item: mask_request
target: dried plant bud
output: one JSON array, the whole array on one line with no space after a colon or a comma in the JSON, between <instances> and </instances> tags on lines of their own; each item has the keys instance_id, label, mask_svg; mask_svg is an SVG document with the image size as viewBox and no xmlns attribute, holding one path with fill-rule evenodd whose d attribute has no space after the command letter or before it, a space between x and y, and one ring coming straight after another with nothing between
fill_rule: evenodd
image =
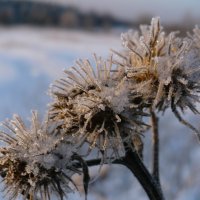
<instances>
[{"instance_id":1,"label":"dried plant bud","mask_svg":"<svg viewBox=\"0 0 200 200\"><path fill-rule=\"evenodd\" d=\"M115 53L122 59L114 62L123 68L133 94L132 102L135 102L139 97L141 107L148 107L156 108L160 111L165 111L165 109L170 107L178 119L183 123L188 126L198 134L198 131L191 125L182 119L182 118L177 110L178 107L183 111L188 108L195 113L199 113L194 104L199 101L199 97L200 85L198 80L199 78L200 67L199 50L198 44L200 44L199 30L196 26L194 30L194 36L190 38L181 38L177 37L177 32L172 32L166 37L160 25L159 18L153 18L150 26L141 26L141 37L138 32L129 32L122 35L123 44L126 49L125 53Z\"/></svg>"},{"instance_id":2,"label":"dried plant bud","mask_svg":"<svg viewBox=\"0 0 200 200\"><path fill-rule=\"evenodd\" d=\"M119 158L119 154L124 151L123 146L123 139L139 133L143 130L143 124L141 121L142 111L138 111L135 109L130 109L131 105L129 102L129 88L125 79L119 80L115 77L115 73L112 68L112 58L110 62L105 62L99 58L95 57L96 66L94 69L88 60L82 60L77 62L77 66L71 68L71 71L67 70L64 72L68 77L58 80L54 86L52 93L54 97L54 101L51 105L49 114L51 120L60 122L60 126L65 132L74 136L75 140L82 144L86 142L89 143L89 150L97 147L105 158L108 152ZM121 129L128 128L129 136L123 136Z\"/></svg>"},{"instance_id":3,"label":"dried plant bud","mask_svg":"<svg viewBox=\"0 0 200 200\"><path fill-rule=\"evenodd\" d=\"M159 84L158 88L157 95L154 101L154 105L160 110L163 111L172 104L177 107L181 108L182 111L187 108L191 109L195 113L199 113L194 106L198 99L199 98L198 93L200 86L198 83L198 79L195 79L194 74L200 71L200 67L194 68L189 62L189 60L187 60L188 54L193 53L190 50L190 45L187 41L183 41L182 45L180 47L176 52L169 55L168 57L160 58L158 62L158 72Z\"/></svg>"},{"instance_id":4,"label":"dried plant bud","mask_svg":"<svg viewBox=\"0 0 200 200\"><path fill-rule=\"evenodd\" d=\"M122 34L122 41L124 46L127 50L124 56L123 57L123 63L126 67L128 77L131 77L138 82L144 81L156 78L157 77L156 64L156 58L161 56L164 54L165 40L165 35L163 31L162 33L162 28L160 24L159 18L153 18L150 26L144 25L140 27L142 36L141 34L141 37L138 32L128 31L130 32Z\"/></svg>"},{"instance_id":5,"label":"dried plant bud","mask_svg":"<svg viewBox=\"0 0 200 200\"><path fill-rule=\"evenodd\" d=\"M3 173L3 181L5 184L5 191L10 197L10 199L15 199L22 194L26 198L35 199L37 196L42 199L46 200L50 200L50 196L54 193L61 199L73 189L69 185L70 181L72 183L71 177L77 170L74 169L72 165L71 158L73 154L74 147L65 143L61 137L57 137L56 130L50 131L47 122L43 125L39 123L37 112L32 112L32 125L30 129L27 128L19 116L14 115L14 119L4 123L5 129L4 131L0 131L0 141L6 144L5 146L0 149L0 168L1 176Z\"/></svg>"},{"instance_id":6,"label":"dried plant bud","mask_svg":"<svg viewBox=\"0 0 200 200\"><path fill-rule=\"evenodd\" d=\"M117 53L118 56L120 56L122 61L114 61L119 65L124 68L126 76L130 83L131 90L133 95L132 100L134 102L139 98L143 100L140 100L140 104L145 107L149 107L152 103L156 95L158 87L158 81L157 64L158 58L164 56L167 46L167 39L164 32L162 31L162 27L160 26L160 22L159 18L153 18L150 26L144 25L140 27L141 31L141 35L137 32L130 31L127 33L122 34L122 39L123 45L126 49L124 53Z\"/></svg>"}]
</instances>

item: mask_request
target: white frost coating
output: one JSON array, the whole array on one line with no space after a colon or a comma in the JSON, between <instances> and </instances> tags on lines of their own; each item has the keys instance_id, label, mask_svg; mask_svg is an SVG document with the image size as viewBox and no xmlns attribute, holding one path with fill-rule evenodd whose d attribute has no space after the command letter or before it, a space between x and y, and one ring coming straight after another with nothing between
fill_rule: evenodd
<instances>
[{"instance_id":1,"label":"white frost coating","mask_svg":"<svg viewBox=\"0 0 200 200\"><path fill-rule=\"evenodd\" d=\"M35 166L36 162L43 166L47 169L54 167L60 169L64 168L69 161L72 155L72 152L76 152L76 148L70 145L66 145L63 140L63 137L59 135L57 136L48 132L47 124L43 125L39 124L37 113L33 111L32 123L32 127L28 130L23 123L19 116L14 115L14 120L10 120L10 128L13 128L15 131L15 136L12 138L17 142L9 144L8 148L12 150L16 157L27 162L27 172L31 171L37 174L39 170ZM6 137L6 136L1 133L2 137Z\"/></svg>"},{"instance_id":2,"label":"white frost coating","mask_svg":"<svg viewBox=\"0 0 200 200\"><path fill-rule=\"evenodd\" d=\"M165 189L166 199L175 199L179 200L197 198L200 196L199 191L199 181L198 168L200 159L199 158L199 148L198 143L194 142L193 138L188 134L188 129L181 127L173 117L174 116L168 113L167 114L164 119L161 119L161 125L163 133L161 139L162 153L165 158L161 164L161 169L163 173ZM129 196L133 196L138 199L145 199L146 197L141 189L139 183L137 186L137 182L133 181L127 181L129 176L129 172L120 168L121 169L116 169L116 174L112 177L111 173L115 170L112 169L109 173L109 177L104 179L105 181L90 188L92 194L89 195L88 199L92 199L107 198L111 200L118 200L125 199ZM184 175L184 166L188 167L190 171L190 176L188 176L188 179L182 182ZM116 178L117 177L120 179L118 188L112 186L113 182L113 177ZM187 112L187 118L191 120L195 120L192 115L193 114ZM26 34L21 31L20 36L21 38L25 38L30 34ZM48 43L48 41L44 41L40 39L40 40L34 42L43 44ZM54 68L54 72L52 69L52 77L60 70ZM78 193L73 199L84 199ZM171 191L171 185L172 181L176 187ZM98 43L93 43L94 47L92 49L98 48ZM126 180L123 184L124 190L122 189L121 180ZM112 46L108 41L103 45ZM49 70L48 68L45 73L48 77ZM180 158L180 152L186 156ZM59 50L55 43L55 45L52 48ZM169 171L167 166L171 166L172 170ZM26 95L24 95L24 99L28 102ZM44 66L42 62L38 67ZM11 30L14 34L15 29ZM84 56L82 54L75 56ZM52 62L52 61L49 57L49 62ZM36 34L40 34L39 30ZM172 124L169 128L168 124ZM192 180L192 182L188 182L188 180ZM10 30L7 30L7 34L10 31ZM44 64L48 66L49 63ZM18 51L17 47L15 51ZM47 90L44 87L43 90ZM3 196L2 199L6 199ZM72 61L70 59L69 63ZM31 29L31 27L30 30L35 31ZM186 161L190 160L190 162Z\"/></svg>"},{"instance_id":3,"label":"white frost coating","mask_svg":"<svg viewBox=\"0 0 200 200\"><path fill-rule=\"evenodd\" d=\"M103 99L107 100L110 104L114 111L119 114L120 113L122 113L126 107L129 107L129 102L128 95L129 91L127 86L126 84L122 84L121 88L118 89L110 87L105 87L100 95L102 98Z\"/></svg>"}]
</instances>

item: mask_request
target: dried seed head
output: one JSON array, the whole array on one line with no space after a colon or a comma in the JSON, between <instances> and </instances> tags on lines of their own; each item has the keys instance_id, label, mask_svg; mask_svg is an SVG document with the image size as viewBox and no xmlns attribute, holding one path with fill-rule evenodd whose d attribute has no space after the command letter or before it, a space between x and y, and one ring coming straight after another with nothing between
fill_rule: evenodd
<instances>
[{"instance_id":1,"label":"dried seed head","mask_svg":"<svg viewBox=\"0 0 200 200\"><path fill-rule=\"evenodd\" d=\"M176 37L177 32L172 32L166 37L160 25L159 18L153 18L150 26L141 26L141 37L138 32L130 32L122 35L123 44L128 49L125 55L121 56L128 80L130 81L132 86L133 101L137 93L141 97L147 106L151 106L158 107L161 111L170 106L173 98L173 103L181 108L189 107L191 110L196 112L194 108L194 99L199 98L195 94L198 90L197 86L198 82L197 77L194 81L194 76L195 72L199 71L199 60L195 59L195 51L192 50L191 45L191 40ZM194 31L197 39L198 32L197 27Z\"/></svg>"},{"instance_id":2,"label":"dried seed head","mask_svg":"<svg viewBox=\"0 0 200 200\"><path fill-rule=\"evenodd\" d=\"M165 35L163 31L162 33L162 28L160 24L159 18L153 18L150 26L144 25L140 27L142 35L140 37L138 32L129 31L128 33L122 34L122 40L123 44L127 50L126 57L125 55L124 63L127 67L127 76L130 77L134 78L135 81L140 82L146 81L151 79L155 79L157 77L156 64L156 58L162 56L163 54L164 49L165 45Z\"/></svg>"},{"instance_id":3,"label":"dried seed head","mask_svg":"<svg viewBox=\"0 0 200 200\"><path fill-rule=\"evenodd\" d=\"M158 58L164 56L165 51L167 46L166 44L167 40L161 26L160 27L160 22L159 18L153 18L150 26L144 25L140 27L141 31L141 35L137 32L130 31L127 33L122 34L122 40L123 44L126 49L125 53L123 54L118 53L122 60L123 61L114 61L118 64L124 68L124 71L130 83L131 90L133 95L132 100L134 102L140 99L140 104L142 101L142 106L147 107L151 105L156 95L158 87L158 74L157 70L158 62Z\"/></svg>"},{"instance_id":4,"label":"dried seed head","mask_svg":"<svg viewBox=\"0 0 200 200\"><path fill-rule=\"evenodd\" d=\"M199 56L200 32L197 26L194 30L194 35L189 38L181 38L177 37L177 32L171 32L167 37L160 26L159 18L153 18L150 26L141 26L141 37L138 32L129 32L122 35L123 44L126 49L125 53L115 53L122 59L114 62L123 68L130 85L133 94L132 101L135 102L139 98L141 108L148 107L156 108L160 111L165 111L165 109L170 107L178 119L185 124L189 124L183 120L177 110L179 107L182 111L188 108L195 113L199 113L194 104L199 101L199 94L200 88L199 81L200 61ZM196 129L190 125L188 126L197 133Z\"/></svg>"},{"instance_id":5,"label":"dried seed head","mask_svg":"<svg viewBox=\"0 0 200 200\"><path fill-rule=\"evenodd\" d=\"M198 79L193 76L199 71L200 71L200 67L193 67L192 61L190 62L188 58L192 52L190 49L190 45L187 41L183 41L183 42L179 49L174 53L168 56L169 57L160 58L158 64L158 71L159 85L157 95L154 101L154 104L159 110L164 111L168 106L178 107L182 110L188 108L194 112L194 113L198 113L195 107L195 103L197 102L199 98L198 93L200 86L198 82Z\"/></svg>"},{"instance_id":6,"label":"dried seed head","mask_svg":"<svg viewBox=\"0 0 200 200\"><path fill-rule=\"evenodd\" d=\"M61 79L54 85L52 93L54 97L54 101L51 105L49 114L51 120L60 122L60 126L64 131L65 133L72 134L76 140L82 144L85 142L89 143L90 149L97 147L104 155L111 151L115 156L119 157L119 152L123 151L123 137L120 130L125 127L129 129L130 135L140 132L143 126L140 122L141 115L134 110L127 112L130 108L131 104L129 102L129 88L126 81L124 79L120 81L115 77L115 74L112 69L112 61L108 62L105 62L96 57L95 59L96 65L94 69L87 59L77 62L77 66L71 68L71 71L66 70L67 78ZM128 120L131 114L132 120Z\"/></svg>"},{"instance_id":7,"label":"dried seed head","mask_svg":"<svg viewBox=\"0 0 200 200\"><path fill-rule=\"evenodd\" d=\"M30 197L35 198L38 196L42 199L46 200L50 200L51 193L55 193L61 200L69 191L73 190L69 187L70 178L74 172L70 160L73 153L73 149L71 145L66 145L61 137L56 137L54 131L49 133L48 124L41 125L38 120L37 112L32 112L32 125L30 129L27 128L19 116L14 115L14 119L4 123L5 130L0 131L0 141L6 144L5 146L0 149L0 170L5 186L6 194L7 192L11 199L15 199L22 194L26 198Z\"/></svg>"},{"instance_id":8,"label":"dried seed head","mask_svg":"<svg viewBox=\"0 0 200 200\"><path fill-rule=\"evenodd\" d=\"M166 108L171 107L172 111L180 122L189 127L197 136L200 141L200 135L199 131L188 122L184 120L178 112L177 108L180 108L182 112L188 108L195 114L200 114L196 107L196 103L199 102L199 95L200 89L199 76L200 68L197 64L194 59L190 59L196 57L196 51L194 51L191 45L191 41L182 40L184 41L182 43L176 51L169 54L168 57L162 58L160 59L158 67L159 81L159 85L156 97L154 101L154 107L158 108L159 111L165 111Z\"/></svg>"}]
</instances>

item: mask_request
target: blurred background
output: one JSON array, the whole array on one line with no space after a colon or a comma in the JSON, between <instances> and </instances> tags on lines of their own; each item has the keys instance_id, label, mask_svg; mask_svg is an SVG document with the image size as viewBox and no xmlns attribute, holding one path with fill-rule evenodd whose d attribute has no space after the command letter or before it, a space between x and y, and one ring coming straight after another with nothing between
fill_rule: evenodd
<instances>
[{"instance_id":1,"label":"blurred background","mask_svg":"<svg viewBox=\"0 0 200 200\"><path fill-rule=\"evenodd\" d=\"M110 48L120 50L121 48L120 34L131 29L138 29L140 24L150 24L151 18L155 16L160 16L162 24L166 32L173 30L181 30L180 34L185 35L187 31L191 31L196 24L200 24L200 1L196 0L170 0L166 1L156 0L128 0L124 1L118 0L28 0L21 1L13 0L0 0L0 112L0 121L11 118L14 113L21 115L27 122L30 115L30 110L38 109L42 120L44 118L47 108L47 104L51 101L47 94L49 86L52 82L62 74L62 70L73 65L75 60L79 58L85 58L92 59L93 52L106 58L110 53ZM161 150L160 160L161 162L161 180L166 199L175 200L200 200L200 146L191 131L179 124L174 116L169 111L160 120ZM125 168L118 166L108 167L103 168L101 176L90 184L88 200L114 200L131 199L144 200L148 199L135 178ZM145 164L151 169L150 155L151 157L151 138L150 133L147 133L145 139L146 146L145 151ZM76 200L84 199L84 193L75 193L70 195L69 199ZM199 118L188 112L186 118L197 125ZM92 173L95 179L95 172L99 169L93 168ZM2 192L1 199L5 199Z\"/></svg>"}]
</instances>

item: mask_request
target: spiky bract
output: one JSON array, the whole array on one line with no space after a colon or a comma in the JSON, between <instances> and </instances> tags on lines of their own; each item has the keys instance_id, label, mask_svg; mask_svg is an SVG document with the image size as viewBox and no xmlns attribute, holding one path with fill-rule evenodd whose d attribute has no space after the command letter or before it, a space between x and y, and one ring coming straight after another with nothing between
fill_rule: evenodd
<instances>
[{"instance_id":1,"label":"spiky bract","mask_svg":"<svg viewBox=\"0 0 200 200\"><path fill-rule=\"evenodd\" d=\"M50 131L48 126L46 123L43 125L39 123L38 119L37 112L33 112L32 117L32 125L30 129L27 128L19 116L15 115L13 120L10 120L4 123L5 130L0 131L0 139L5 145L0 150L0 172L3 177L3 181L5 184L5 190L11 198L9 199L16 199L18 196L23 195L25 200L26 198L35 199L38 195L41 199L50 200L51 194L55 193L61 200L71 189L68 182L71 182L71 177L75 170L70 161L73 149L70 145L65 144L62 137L57 137L55 133L56 129Z\"/></svg>"},{"instance_id":2,"label":"spiky bract","mask_svg":"<svg viewBox=\"0 0 200 200\"><path fill-rule=\"evenodd\" d=\"M199 134L197 130L191 125L182 119L177 109L178 107L183 111L188 108L194 113L199 113L195 106L195 103L199 102L199 96L200 86L197 73L199 74L200 69L199 48L199 30L196 26L194 30L194 35L190 38L183 38L177 37L177 32L171 32L167 37L161 28L159 18L153 18L150 26L141 26L141 37L138 32L129 32L122 35L122 41L126 49L124 53L120 53L113 51L122 59L120 60L114 61L122 68L124 73L130 83L133 96L132 98L132 102L138 102L142 108L143 107L157 109L159 111L165 111L169 106L171 108L177 118L184 124L188 126L197 133Z\"/></svg>"},{"instance_id":3,"label":"spiky bract","mask_svg":"<svg viewBox=\"0 0 200 200\"><path fill-rule=\"evenodd\" d=\"M125 80L119 80L112 71L112 59L109 63L104 61L99 58L95 57L96 67L94 68L88 60L82 60L78 61L76 66L71 68L71 71L65 70L66 77L57 81L53 88L54 103L50 106L50 119L59 122L61 129L65 130L64 132L68 134L72 134L76 140L81 143L88 142L90 150L97 147L104 156L109 152L115 157L119 157L120 152L123 152L123 140L132 137L133 134L140 134L142 131L143 125L141 121L142 111L138 111L135 109L130 109L131 104L129 102L129 88ZM128 135L123 135L123 129L128 129Z\"/></svg>"}]
</instances>

